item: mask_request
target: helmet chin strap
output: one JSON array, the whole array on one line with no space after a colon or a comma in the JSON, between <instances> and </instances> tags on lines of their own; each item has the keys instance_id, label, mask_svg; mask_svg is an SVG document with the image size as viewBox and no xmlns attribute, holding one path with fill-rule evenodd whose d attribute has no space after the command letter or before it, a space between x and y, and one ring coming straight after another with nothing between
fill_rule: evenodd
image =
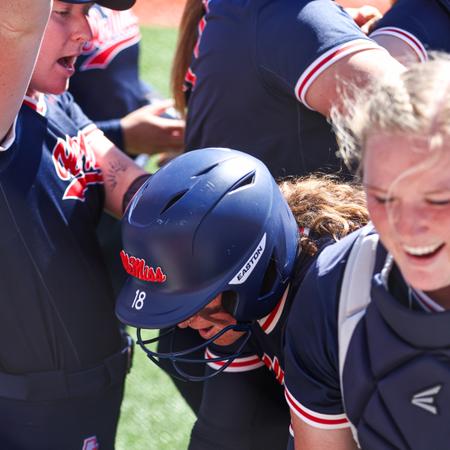
<instances>
[{"instance_id":1,"label":"helmet chin strap","mask_svg":"<svg viewBox=\"0 0 450 450\"><path fill-rule=\"evenodd\" d=\"M173 346L175 333L178 327L174 327L161 334L157 337L150 339L143 339L141 332L142 328L137 328L137 342L147 355L148 358L161 368L160 359L167 359L171 361L174 371L171 376L182 381L204 381L218 375L222 372L232 363L234 359L240 356L252 334L250 323L239 323L227 326L210 338L199 345L185 350L177 351L173 351ZM236 351L230 355L208 359L204 358L189 358L188 356L200 350L204 350L217 339L230 330L245 333L242 341ZM179 367L177 363L183 363L206 364L212 362L224 362L221 368L208 375L200 376L191 375ZM167 353L161 353L152 350L147 346L156 342L165 337L171 337L170 345L171 351Z\"/></svg>"}]
</instances>

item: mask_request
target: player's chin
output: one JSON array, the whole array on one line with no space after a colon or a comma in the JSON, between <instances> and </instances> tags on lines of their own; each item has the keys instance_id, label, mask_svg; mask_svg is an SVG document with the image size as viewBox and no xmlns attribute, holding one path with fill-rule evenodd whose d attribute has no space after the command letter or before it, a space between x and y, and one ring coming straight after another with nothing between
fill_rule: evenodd
<instances>
[{"instance_id":1,"label":"player's chin","mask_svg":"<svg viewBox=\"0 0 450 450\"><path fill-rule=\"evenodd\" d=\"M228 346L233 344L244 334L241 332L237 332L233 330L229 330L224 334L214 341L215 346L216 345L223 346Z\"/></svg>"},{"instance_id":2,"label":"player's chin","mask_svg":"<svg viewBox=\"0 0 450 450\"><path fill-rule=\"evenodd\" d=\"M50 93L57 95L58 95L62 94L68 90L69 88L70 79L67 79L61 83L60 84L60 85L55 87L55 91Z\"/></svg>"},{"instance_id":3,"label":"player's chin","mask_svg":"<svg viewBox=\"0 0 450 450\"><path fill-rule=\"evenodd\" d=\"M58 79L54 79L52 82L47 84L44 91L47 94L59 95L62 94L68 90L69 86L70 79L65 77L58 77Z\"/></svg>"}]
</instances>

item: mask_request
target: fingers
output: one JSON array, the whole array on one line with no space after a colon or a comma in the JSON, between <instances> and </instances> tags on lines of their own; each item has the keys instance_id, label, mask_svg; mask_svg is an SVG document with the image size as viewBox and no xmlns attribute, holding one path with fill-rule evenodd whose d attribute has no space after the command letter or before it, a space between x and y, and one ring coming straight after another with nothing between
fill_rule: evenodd
<instances>
[{"instance_id":1,"label":"fingers","mask_svg":"<svg viewBox=\"0 0 450 450\"><path fill-rule=\"evenodd\" d=\"M167 109L172 108L173 108L174 104L174 100L172 99L163 99L165 100L160 100L156 101L145 107L146 108L148 113L156 115L160 115L165 113Z\"/></svg>"},{"instance_id":2,"label":"fingers","mask_svg":"<svg viewBox=\"0 0 450 450\"><path fill-rule=\"evenodd\" d=\"M166 117L161 117L161 114L174 104L172 100L165 100L155 104L142 107L121 119L121 124L125 145L125 150L131 154L145 153L150 154L167 150L178 150L183 148L185 122L180 119L174 119Z\"/></svg>"},{"instance_id":3,"label":"fingers","mask_svg":"<svg viewBox=\"0 0 450 450\"><path fill-rule=\"evenodd\" d=\"M357 8L345 8L346 11L352 18L359 27L361 27L362 31L367 34L373 27L376 22L382 17L382 15L379 10L375 7L368 5Z\"/></svg>"}]
</instances>

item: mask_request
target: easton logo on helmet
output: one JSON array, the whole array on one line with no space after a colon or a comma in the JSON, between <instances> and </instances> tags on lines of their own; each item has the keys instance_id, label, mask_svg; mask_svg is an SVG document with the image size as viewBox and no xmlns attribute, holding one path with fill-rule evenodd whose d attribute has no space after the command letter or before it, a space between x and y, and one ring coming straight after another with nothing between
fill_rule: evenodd
<instances>
[{"instance_id":1,"label":"easton logo on helmet","mask_svg":"<svg viewBox=\"0 0 450 450\"><path fill-rule=\"evenodd\" d=\"M250 257L244 265L239 271L236 275L229 283L235 285L244 283L250 275L256 266L265 250L266 242L266 232L263 237Z\"/></svg>"},{"instance_id":2,"label":"easton logo on helmet","mask_svg":"<svg viewBox=\"0 0 450 450\"><path fill-rule=\"evenodd\" d=\"M147 265L144 259L131 256L129 256L123 249L120 254L123 266L127 273L141 280L150 282L159 283L164 283L167 277L162 271L161 267L154 268Z\"/></svg>"}]
</instances>

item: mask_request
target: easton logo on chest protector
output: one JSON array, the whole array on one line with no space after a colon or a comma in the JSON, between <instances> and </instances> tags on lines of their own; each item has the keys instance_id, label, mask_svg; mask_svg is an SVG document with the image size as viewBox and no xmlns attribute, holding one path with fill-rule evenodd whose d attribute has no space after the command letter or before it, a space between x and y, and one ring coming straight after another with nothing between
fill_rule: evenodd
<instances>
[{"instance_id":1,"label":"easton logo on chest protector","mask_svg":"<svg viewBox=\"0 0 450 450\"><path fill-rule=\"evenodd\" d=\"M73 137L68 136L64 139L58 138L55 146L52 152L52 160L58 176L61 180L70 182L63 195L63 200L78 200L84 202L85 198L85 193L88 185L99 184L103 184L103 179L101 170L97 164L93 151L87 141L86 135L83 131L79 131L77 136Z\"/></svg>"},{"instance_id":2,"label":"easton logo on chest protector","mask_svg":"<svg viewBox=\"0 0 450 450\"><path fill-rule=\"evenodd\" d=\"M147 265L144 259L128 255L123 249L120 254L123 266L126 272L134 277L144 281L152 282L157 283L164 283L167 278L159 265L155 270L152 266Z\"/></svg>"},{"instance_id":3,"label":"easton logo on chest protector","mask_svg":"<svg viewBox=\"0 0 450 450\"><path fill-rule=\"evenodd\" d=\"M261 257L264 252L266 244L266 232L263 237L250 257L244 265L239 271L236 275L229 283L235 285L244 283L250 275L255 268Z\"/></svg>"},{"instance_id":4,"label":"easton logo on chest protector","mask_svg":"<svg viewBox=\"0 0 450 450\"><path fill-rule=\"evenodd\" d=\"M93 38L84 45L82 52L86 57L85 61L81 64L78 70L83 71L94 69L105 69L117 55L127 48L139 42L140 36L139 26L137 17L130 11L110 11L106 13L98 9L93 9L89 16L89 22Z\"/></svg>"},{"instance_id":5,"label":"easton logo on chest protector","mask_svg":"<svg viewBox=\"0 0 450 450\"><path fill-rule=\"evenodd\" d=\"M437 385L433 387L417 393L412 397L411 402L414 405L425 410L434 415L438 414L437 406L435 406L435 400L437 395L441 389L443 385Z\"/></svg>"}]
</instances>

